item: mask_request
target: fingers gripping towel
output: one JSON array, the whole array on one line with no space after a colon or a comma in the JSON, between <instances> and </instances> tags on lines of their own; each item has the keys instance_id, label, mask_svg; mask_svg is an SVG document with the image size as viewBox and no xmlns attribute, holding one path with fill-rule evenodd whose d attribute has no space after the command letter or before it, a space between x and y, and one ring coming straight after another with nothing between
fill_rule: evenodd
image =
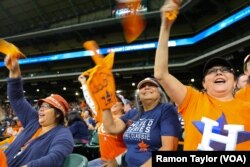
<instances>
[{"instance_id":1,"label":"fingers gripping towel","mask_svg":"<svg viewBox=\"0 0 250 167\"><path fill-rule=\"evenodd\" d=\"M175 20L176 19L178 14L179 14L179 9L182 2L182 0L168 0L171 1L172 1L177 5L175 9L171 11L166 12L165 15L168 20ZM168 3L170 2L166 2Z\"/></svg>"},{"instance_id":2,"label":"fingers gripping towel","mask_svg":"<svg viewBox=\"0 0 250 167\"><path fill-rule=\"evenodd\" d=\"M23 53L14 45L11 43L10 43L3 39L0 39L0 52L1 52L6 55L10 56L10 60L11 60L9 64L7 64L8 67L12 67L11 66L12 63L11 63L14 59L18 59L24 57L25 57Z\"/></svg>"}]
</instances>

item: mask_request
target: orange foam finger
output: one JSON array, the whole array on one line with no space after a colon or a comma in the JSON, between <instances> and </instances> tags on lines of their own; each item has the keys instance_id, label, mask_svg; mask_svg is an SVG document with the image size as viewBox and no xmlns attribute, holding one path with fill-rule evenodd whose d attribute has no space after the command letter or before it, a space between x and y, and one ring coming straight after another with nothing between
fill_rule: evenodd
<instances>
[{"instance_id":1,"label":"orange foam finger","mask_svg":"<svg viewBox=\"0 0 250 167\"><path fill-rule=\"evenodd\" d=\"M16 46L11 43L10 43L3 39L0 39L0 52L5 53L3 54L11 56L11 58L16 58L18 59L22 57L26 57L25 56Z\"/></svg>"},{"instance_id":2,"label":"orange foam finger","mask_svg":"<svg viewBox=\"0 0 250 167\"><path fill-rule=\"evenodd\" d=\"M92 74L93 68L92 68L88 70L83 72L82 75L85 75L83 76L88 77L90 74L91 72Z\"/></svg>"}]
</instances>

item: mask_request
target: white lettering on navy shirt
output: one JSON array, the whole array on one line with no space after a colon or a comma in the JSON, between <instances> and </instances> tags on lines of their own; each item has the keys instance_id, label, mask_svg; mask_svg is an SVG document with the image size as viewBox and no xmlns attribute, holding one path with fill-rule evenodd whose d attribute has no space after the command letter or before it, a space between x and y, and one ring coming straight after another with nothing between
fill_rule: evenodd
<instances>
[{"instance_id":1,"label":"white lettering on navy shirt","mask_svg":"<svg viewBox=\"0 0 250 167\"><path fill-rule=\"evenodd\" d=\"M139 120L130 125L128 129L127 129L125 134L124 135L124 139L128 139L140 141L143 140L150 140L150 132L152 125L154 121L154 119L139 119Z\"/></svg>"}]
</instances>

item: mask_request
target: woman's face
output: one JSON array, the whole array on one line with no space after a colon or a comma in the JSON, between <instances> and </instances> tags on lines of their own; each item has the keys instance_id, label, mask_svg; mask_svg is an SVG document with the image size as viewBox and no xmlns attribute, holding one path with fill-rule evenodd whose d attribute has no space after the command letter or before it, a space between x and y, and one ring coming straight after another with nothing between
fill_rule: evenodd
<instances>
[{"instance_id":1,"label":"woman's face","mask_svg":"<svg viewBox=\"0 0 250 167\"><path fill-rule=\"evenodd\" d=\"M139 89L139 97L142 103L147 101L151 101L155 102L155 100L160 100L160 94L158 90L158 87L152 83L148 82L149 83L144 83Z\"/></svg>"},{"instance_id":2,"label":"woman's face","mask_svg":"<svg viewBox=\"0 0 250 167\"><path fill-rule=\"evenodd\" d=\"M38 112L39 116L39 122L41 126L48 126L56 124L56 120L55 109L49 104L45 102L43 102L40 107ZM59 115L58 116L59 118Z\"/></svg>"},{"instance_id":3,"label":"woman's face","mask_svg":"<svg viewBox=\"0 0 250 167\"><path fill-rule=\"evenodd\" d=\"M85 110L83 116L85 118L91 117L90 116L89 111L87 110Z\"/></svg>"},{"instance_id":4,"label":"woman's face","mask_svg":"<svg viewBox=\"0 0 250 167\"><path fill-rule=\"evenodd\" d=\"M241 75L238 79L237 86L239 89L244 88L248 83L248 76L246 75Z\"/></svg>"},{"instance_id":5,"label":"woman's face","mask_svg":"<svg viewBox=\"0 0 250 167\"><path fill-rule=\"evenodd\" d=\"M206 89L208 94L213 96L214 97L219 97L217 98L231 96L233 95L233 91L236 85L236 81L235 81L233 72L229 69L225 67L219 66L215 66L211 68L210 68L205 76L203 83L203 87Z\"/></svg>"},{"instance_id":6,"label":"woman's face","mask_svg":"<svg viewBox=\"0 0 250 167\"><path fill-rule=\"evenodd\" d=\"M113 104L115 105L112 105L111 109L110 109L112 114L121 114L123 111L123 106L122 102L118 102L120 101L117 102Z\"/></svg>"},{"instance_id":7,"label":"woman's face","mask_svg":"<svg viewBox=\"0 0 250 167\"><path fill-rule=\"evenodd\" d=\"M250 76L250 62L249 60L246 64L246 68L244 72L246 75Z\"/></svg>"}]
</instances>

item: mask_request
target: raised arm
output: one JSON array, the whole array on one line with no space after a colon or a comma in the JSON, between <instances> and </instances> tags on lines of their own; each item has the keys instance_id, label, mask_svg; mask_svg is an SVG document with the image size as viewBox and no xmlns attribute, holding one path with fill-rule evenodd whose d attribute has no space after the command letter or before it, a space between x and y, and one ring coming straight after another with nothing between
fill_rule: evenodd
<instances>
[{"instance_id":1,"label":"raised arm","mask_svg":"<svg viewBox=\"0 0 250 167\"><path fill-rule=\"evenodd\" d=\"M23 91L23 86L21 78L21 72L18 61L17 59L11 59L11 57L10 56L6 56L5 60L5 64L9 71L9 77L7 80L7 94L9 98L11 106L18 117L22 123L23 127L25 127L30 121L34 119L38 119L37 114L37 113L33 107L31 105L26 99L24 96Z\"/></svg>"},{"instance_id":2,"label":"raised arm","mask_svg":"<svg viewBox=\"0 0 250 167\"><path fill-rule=\"evenodd\" d=\"M118 134L124 131L126 127L126 124L119 118L114 119L112 115L110 110L105 110L104 112L103 110L102 117L103 123L105 130L109 133L114 134Z\"/></svg>"},{"instance_id":3,"label":"raised arm","mask_svg":"<svg viewBox=\"0 0 250 167\"><path fill-rule=\"evenodd\" d=\"M162 6L161 11L161 20L162 20L158 42L158 46L156 52L154 70L154 76L160 83L161 84L168 95L177 105L181 105L186 95L187 91L185 85L184 85L176 78L169 73L168 63L169 55L168 43L170 34L170 31L174 20L169 20L165 17L165 13L171 11L175 10L179 6L172 0L166 0L165 4Z\"/></svg>"},{"instance_id":4,"label":"raised arm","mask_svg":"<svg viewBox=\"0 0 250 167\"><path fill-rule=\"evenodd\" d=\"M19 60L15 59L11 60L11 57L10 56L6 56L5 61L6 68L8 68L9 72L9 78L17 78L21 77L21 73L18 61ZM11 64L9 67L8 64Z\"/></svg>"},{"instance_id":5,"label":"raised arm","mask_svg":"<svg viewBox=\"0 0 250 167\"><path fill-rule=\"evenodd\" d=\"M97 114L96 111L94 102L89 93L87 89L86 81L86 77L82 74L78 77L78 81L81 83L82 87L81 87L82 89L84 98L89 107L91 108L92 112L94 112L95 116Z\"/></svg>"}]
</instances>

